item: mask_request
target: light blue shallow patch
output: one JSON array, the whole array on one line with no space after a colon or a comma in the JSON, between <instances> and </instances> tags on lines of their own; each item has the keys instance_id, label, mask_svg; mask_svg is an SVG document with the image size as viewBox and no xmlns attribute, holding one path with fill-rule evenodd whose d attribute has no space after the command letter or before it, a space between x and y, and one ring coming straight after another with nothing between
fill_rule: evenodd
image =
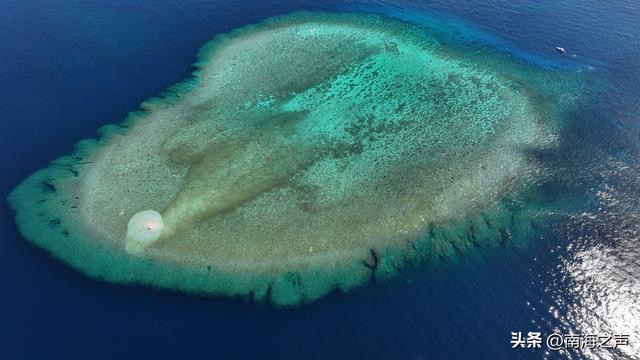
<instances>
[{"instance_id":1,"label":"light blue shallow patch","mask_svg":"<svg viewBox=\"0 0 640 360\"><path fill-rule=\"evenodd\" d=\"M559 70L543 70L492 51L467 52L471 48L451 46L438 37L414 26L379 16L298 13L251 25L217 37L200 50L193 77L142 104L142 110L131 114L122 125L110 125L99 129L100 140L83 140L71 155L60 158L24 181L9 197L20 230L26 238L87 275L117 283L145 285L188 292L239 297L248 301L269 302L282 306L290 306L313 301L335 290L348 291L369 281L390 278L408 264L450 258L479 246L498 246L507 241L530 238L533 231L532 222L548 222L550 210L531 201L523 201L522 194L544 176L512 180L519 186L512 186L489 204L470 209L459 209L459 216L426 224L423 234L389 239L389 246L376 245L362 248L359 256L332 266L321 265L290 266L283 271L241 272L213 263L209 265L178 263L129 255L119 248L96 241L97 231L79 220L84 205L78 184L91 166L95 156L116 137L125 136L151 113L177 106L201 86L207 65L216 60L219 51L237 38L263 30L293 25L301 26L314 21L382 29L421 49L415 56L402 56L409 50L400 43L386 42L382 50L369 53L366 45L360 49L363 55L344 58L355 62L355 66L334 67L331 74L316 74L319 80L305 85L291 84L289 90L245 99L235 93L223 94L230 119L248 124L257 137L287 131L294 132L296 141L310 146L302 149L321 149L317 153L298 151L276 164L302 159L303 176L290 176L297 182L328 184L328 169L362 163L374 176L382 173L383 165L369 159L400 159L392 168L393 181L366 184L387 186L391 195L409 189L403 184L418 185L423 181L411 170L457 170L456 176L464 177L465 164L483 160L483 153L492 151L507 124L527 119L538 122L547 132L560 134L570 112L580 101L580 80ZM182 129L164 144L172 161L194 161L205 146L198 147L193 137L210 127L207 110L190 114L204 125ZM529 144L518 150L531 151L531 163L544 167L535 160L536 144ZM319 163L318 156L329 164L315 173L310 170ZM321 208L313 200L301 199L312 211ZM422 149L424 154L415 151L409 145ZM357 182L345 179L346 187ZM214 109L218 115L227 110ZM374 154L368 159L360 154Z\"/></svg>"}]
</instances>

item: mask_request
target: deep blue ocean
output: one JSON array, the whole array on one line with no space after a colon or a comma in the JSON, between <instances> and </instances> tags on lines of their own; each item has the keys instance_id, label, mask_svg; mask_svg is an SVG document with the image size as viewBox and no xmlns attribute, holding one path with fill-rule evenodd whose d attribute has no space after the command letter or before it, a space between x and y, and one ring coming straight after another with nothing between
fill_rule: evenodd
<instances>
[{"instance_id":1,"label":"deep blue ocean","mask_svg":"<svg viewBox=\"0 0 640 360\"><path fill-rule=\"evenodd\" d=\"M592 108L582 109L572 130L577 146L589 148L593 155L585 162L594 176L580 176L584 201L596 211L592 219L557 225L553 231L544 231L534 243L522 248L479 249L444 263L407 270L390 282L368 285L349 294L334 294L299 309L285 310L228 299L187 296L170 292L112 285L89 279L22 239L7 205L0 206L0 359L439 359L598 358L640 358L640 234L638 230L640 182L640 5L636 0L541 0L336 1L250 0L31 1L0 0L0 197L4 199L28 175L69 151L78 140L95 136L99 126L119 122L140 103L190 75L198 48L217 34L273 16L299 10L376 12L451 29L461 40L484 43L537 65L593 74L597 101ZM544 349L511 349L511 332L629 334L631 343L617 350L555 352ZM568 52L561 56L554 47L564 46Z\"/></svg>"}]
</instances>

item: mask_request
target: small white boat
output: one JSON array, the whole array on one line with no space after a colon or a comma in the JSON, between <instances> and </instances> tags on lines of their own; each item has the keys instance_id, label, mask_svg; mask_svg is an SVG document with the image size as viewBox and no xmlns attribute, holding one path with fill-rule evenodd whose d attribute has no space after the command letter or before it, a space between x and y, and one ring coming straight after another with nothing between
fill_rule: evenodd
<instances>
[{"instance_id":1,"label":"small white boat","mask_svg":"<svg viewBox=\"0 0 640 360\"><path fill-rule=\"evenodd\" d=\"M558 51L560 53L564 54L566 52L564 48L562 47L555 47L556 51Z\"/></svg>"}]
</instances>

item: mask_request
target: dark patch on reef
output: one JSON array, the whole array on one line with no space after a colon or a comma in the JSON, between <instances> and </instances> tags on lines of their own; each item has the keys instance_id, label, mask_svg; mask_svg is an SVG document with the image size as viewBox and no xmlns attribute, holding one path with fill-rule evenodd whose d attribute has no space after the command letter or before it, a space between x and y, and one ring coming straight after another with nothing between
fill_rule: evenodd
<instances>
[{"instance_id":1,"label":"dark patch on reef","mask_svg":"<svg viewBox=\"0 0 640 360\"><path fill-rule=\"evenodd\" d=\"M371 281L375 281L375 274L379 264L380 260L380 258L378 254L375 249L371 248L370 251L371 258L367 260L363 261L364 266L371 270L370 282Z\"/></svg>"},{"instance_id":2,"label":"dark patch on reef","mask_svg":"<svg viewBox=\"0 0 640 360\"><path fill-rule=\"evenodd\" d=\"M45 193L56 193L57 191L56 187L50 182L48 181L42 181L41 185Z\"/></svg>"}]
</instances>

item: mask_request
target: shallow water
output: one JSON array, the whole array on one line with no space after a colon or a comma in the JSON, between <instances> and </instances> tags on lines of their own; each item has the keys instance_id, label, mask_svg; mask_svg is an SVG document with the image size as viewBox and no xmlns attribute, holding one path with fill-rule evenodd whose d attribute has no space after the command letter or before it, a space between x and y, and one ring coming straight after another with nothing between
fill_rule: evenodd
<instances>
[{"instance_id":1,"label":"shallow water","mask_svg":"<svg viewBox=\"0 0 640 360\"><path fill-rule=\"evenodd\" d=\"M617 351L571 352L571 357L640 357L640 291L638 237L638 107L640 64L640 7L630 0L613 3L560 1L542 5L532 1L444 1L425 4L403 1L390 5L383 2L324 2L322 10L380 12L415 22L453 28L462 39L487 43L543 67L558 67L590 74L597 101L577 112L560 151L546 159L567 165L563 178L539 190L551 201L566 193L582 210L578 215L538 234L535 243L479 250L436 265L405 271L400 278L383 284L373 284L348 295L337 294L298 310L280 311L230 300L194 297L114 286L87 279L31 246L18 235L11 212L3 206L0 224L4 235L0 251L5 293L3 297L2 352L27 358L55 354L101 358L117 356L188 356L310 358L457 358L471 354L478 358L545 358L544 350L510 349L511 331L569 332L631 335L631 344ZM274 15L302 9L320 9L311 3L278 1L252 2L72 2L35 1L24 3L0 3L0 53L0 103L4 118L0 125L3 176L0 185L4 197L24 177L70 149L80 139L93 136L100 125L119 121L142 101L187 76L197 49L214 35ZM565 56L555 53L555 45L567 48ZM549 351L549 358L561 356Z\"/></svg>"}]
</instances>

